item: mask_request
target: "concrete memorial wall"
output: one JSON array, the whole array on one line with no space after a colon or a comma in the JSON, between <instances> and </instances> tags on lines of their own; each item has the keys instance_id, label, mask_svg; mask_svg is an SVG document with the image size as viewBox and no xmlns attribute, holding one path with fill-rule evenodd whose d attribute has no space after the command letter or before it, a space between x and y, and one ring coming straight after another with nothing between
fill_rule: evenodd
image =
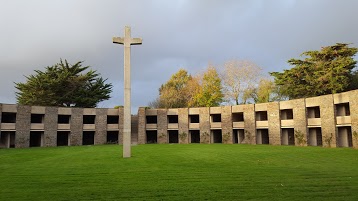
<instances>
[{"instance_id":1,"label":"concrete memorial wall","mask_svg":"<svg viewBox=\"0 0 358 201\"><path fill-rule=\"evenodd\" d=\"M342 147L358 148L358 90L309 98L267 103L214 107L163 109L152 109L140 107L137 115L132 115L132 136L131 140L133 144L160 143L179 143L183 144L194 143L259 144L305 146ZM73 108L29 106L10 104L0 104L0 148L15 148L86 145L112 143L123 144L123 135L124 109L88 108Z\"/></svg>"}]
</instances>

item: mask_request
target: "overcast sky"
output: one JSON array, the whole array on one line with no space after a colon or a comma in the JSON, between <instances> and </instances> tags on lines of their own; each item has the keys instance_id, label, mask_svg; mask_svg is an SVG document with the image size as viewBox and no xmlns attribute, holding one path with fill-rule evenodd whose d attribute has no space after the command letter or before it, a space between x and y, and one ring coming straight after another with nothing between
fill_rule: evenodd
<instances>
[{"instance_id":1,"label":"overcast sky","mask_svg":"<svg viewBox=\"0 0 358 201\"><path fill-rule=\"evenodd\" d=\"M0 0L0 103L16 103L14 82L25 82L24 75L32 74L36 68L40 70L59 62L61 58L73 63L80 61L96 70L114 86L111 99L100 103L98 107L112 107L116 105L123 105L123 46L112 43L112 36L123 37L124 26L129 25L132 29L132 37L141 37L144 43L139 46L132 46L132 113L136 113L137 107L146 105L158 96L158 88L182 67L193 74L206 68L208 64L220 65L232 59L253 61L266 72L283 70L292 67L286 64L289 58L298 58L301 53L308 50L318 50L322 47L335 44L336 42L353 43L352 46L358 47L358 0L161 0L27 0Z\"/></svg>"}]
</instances>

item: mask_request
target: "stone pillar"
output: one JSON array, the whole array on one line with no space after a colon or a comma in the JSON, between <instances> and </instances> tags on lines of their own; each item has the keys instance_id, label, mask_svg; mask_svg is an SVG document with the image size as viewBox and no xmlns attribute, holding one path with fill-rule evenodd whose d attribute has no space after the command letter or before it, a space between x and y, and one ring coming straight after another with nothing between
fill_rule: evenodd
<instances>
[{"instance_id":1,"label":"stone pillar","mask_svg":"<svg viewBox=\"0 0 358 201\"><path fill-rule=\"evenodd\" d=\"M243 105L244 124L244 133L245 139L244 143L249 144L256 144L256 129L255 110L255 105L253 104L249 104L247 105Z\"/></svg>"},{"instance_id":2,"label":"stone pillar","mask_svg":"<svg viewBox=\"0 0 358 201\"><path fill-rule=\"evenodd\" d=\"M53 146L57 146L57 139L58 119L58 108L56 107L47 107L45 108L44 123L44 146L47 147Z\"/></svg>"},{"instance_id":3,"label":"stone pillar","mask_svg":"<svg viewBox=\"0 0 358 201\"><path fill-rule=\"evenodd\" d=\"M222 139L224 144L232 144L233 142L233 128L232 117L232 113L231 106L223 106L221 109L221 122L222 134L223 138Z\"/></svg>"},{"instance_id":4,"label":"stone pillar","mask_svg":"<svg viewBox=\"0 0 358 201\"><path fill-rule=\"evenodd\" d=\"M200 108L199 109L199 118L200 136L200 142L203 143L210 143L211 130L210 129L210 111L209 113L210 108L208 107L202 107Z\"/></svg>"},{"instance_id":5,"label":"stone pillar","mask_svg":"<svg viewBox=\"0 0 358 201\"><path fill-rule=\"evenodd\" d=\"M269 141L271 145L280 145L281 143L281 138L280 140L281 134L281 126L280 117L279 113L280 113L279 103L277 102L271 102L267 104L268 121L269 137Z\"/></svg>"},{"instance_id":6,"label":"stone pillar","mask_svg":"<svg viewBox=\"0 0 358 201\"><path fill-rule=\"evenodd\" d=\"M323 146L328 147L336 147L336 137L337 133L336 122L334 107L333 96L331 93L330 95L326 95L317 97L320 103L320 112L321 120L322 136Z\"/></svg>"},{"instance_id":7,"label":"stone pillar","mask_svg":"<svg viewBox=\"0 0 358 201\"><path fill-rule=\"evenodd\" d=\"M157 128L158 136L157 134L158 143L161 144L168 143L168 133L167 129L168 127L167 110L165 109L158 109L157 112Z\"/></svg>"},{"instance_id":8,"label":"stone pillar","mask_svg":"<svg viewBox=\"0 0 358 201\"><path fill-rule=\"evenodd\" d=\"M189 119L188 108L179 108L178 111L178 123L179 143L184 144L190 143L189 142Z\"/></svg>"},{"instance_id":9,"label":"stone pillar","mask_svg":"<svg viewBox=\"0 0 358 201\"><path fill-rule=\"evenodd\" d=\"M146 116L145 107L139 107L138 110L138 144L145 144L146 140Z\"/></svg>"},{"instance_id":10,"label":"stone pillar","mask_svg":"<svg viewBox=\"0 0 358 201\"><path fill-rule=\"evenodd\" d=\"M16 148L20 148L29 147L30 143L30 138L31 118L31 106L18 105L17 107L16 122L16 129L15 146Z\"/></svg>"},{"instance_id":11,"label":"stone pillar","mask_svg":"<svg viewBox=\"0 0 358 201\"><path fill-rule=\"evenodd\" d=\"M292 100L290 101L293 107L293 115L294 125L295 141L295 145L298 146L298 145L307 146L308 138L307 131L307 119L306 110L305 99L295 99L297 100Z\"/></svg>"},{"instance_id":12,"label":"stone pillar","mask_svg":"<svg viewBox=\"0 0 358 201\"><path fill-rule=\"evenodd\" d=\"M70 138L70 142L71 146L80 145L82 145L83 131L83 108L72 108L71 123L70 127L71 131Z\"/></svg>"},{"instance_id":13,"label":"stone pillar","mask_svg":"<svg viewBox=\"0 0 358 201\"><path fill-rule=\"evenodd\" d=\"M96 109L95 128L95 135L94 144L105 144L107 140L107 111L108 109L101 108L99 109L100 108Z\"/></svg>"},{"instance_id":14,"label":"stone pillar","mask_svg":"<svg viewBox=\"0 0 358 201\"><path fill-rule=\"evenodd\" d=\"M350 114L351 120L352 138L352 142L353 148L358 149L358 90L354 90L349 92L349 100Z\"/></svg>"},{"instance_id":15,"label":"stone pillar","mask_svg":"<svg viewBox=\"0 0 358 201\"><path fill-rule=\"evenodd\" d=\"M121 107L117 110L120 110L118 111L119 121L119 127L118 125L119 131L118 142L119 144L123 144L123 136L124 120L124 109L125 108Z\"/></svg>"}]
</instances>

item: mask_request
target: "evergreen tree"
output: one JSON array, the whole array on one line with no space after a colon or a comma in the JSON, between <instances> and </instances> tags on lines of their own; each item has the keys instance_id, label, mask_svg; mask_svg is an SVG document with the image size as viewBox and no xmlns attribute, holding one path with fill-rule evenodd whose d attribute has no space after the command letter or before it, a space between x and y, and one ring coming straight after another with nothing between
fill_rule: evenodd
<instances>
[{"instance_id":1,"label":"evergreen tree","mask_svg":"<svg viewBox=\"0 0 358 201\"><path fill-rule=\"evenodd\" d=\"M110 99L110 94L112 90L112 84L105 84L106 79L103 79L96 71L90 70L86 73L82 73L90 67L88 66L82 66L82 60L71 66L65 59L64 63L61 59L60 63L45 68L45 71L35 70L36 74L35 75L25 76L28 80L24 83L15 83L15 88L19 90L16 94L17 100L19 104L26 105L52 106L79 107L95 107L101 101Z\"/></svg>"},{"instance_id":2,"label":"evergreen tree","mask_svg":"<svg viewBox=\"0 0 358 201\"><path fill-rule=\"evenodd\" d=\"M291 99L309 97L342 92L355 88L351 83L354 77L352 71L356 64L356 62L353 58L358 49L350 47L346 44L338 43L332 46L323 47L320 51L308 51L301 54L306 57L304 60L296 59L291 59L287 62L295 67L292 68L283 72L272 72L271 75L275 77L275 84L279 86L282 93Z\"/></svg>"}]
</instances>

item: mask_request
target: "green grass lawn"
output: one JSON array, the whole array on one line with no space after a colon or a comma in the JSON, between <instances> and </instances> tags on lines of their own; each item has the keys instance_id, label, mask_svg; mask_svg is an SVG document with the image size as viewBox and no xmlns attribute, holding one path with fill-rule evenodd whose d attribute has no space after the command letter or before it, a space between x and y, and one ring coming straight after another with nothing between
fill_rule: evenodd
<instances>
[{"instance_id":1,"label":"green grass lawn","mask_svg":"<svg viewBox=\"0 0 358 201\"><path fill-rule=\"evenodd\" d=\"M132 158L122 159L122 146L114 145L15 149L0 149L0 200L111 200L326 200L358 200L358 150L341 148L302 147L284 146L203 144L175 145L169 144L161 145L157 144L132 146Z\"/></svg>"}]
</instances>

